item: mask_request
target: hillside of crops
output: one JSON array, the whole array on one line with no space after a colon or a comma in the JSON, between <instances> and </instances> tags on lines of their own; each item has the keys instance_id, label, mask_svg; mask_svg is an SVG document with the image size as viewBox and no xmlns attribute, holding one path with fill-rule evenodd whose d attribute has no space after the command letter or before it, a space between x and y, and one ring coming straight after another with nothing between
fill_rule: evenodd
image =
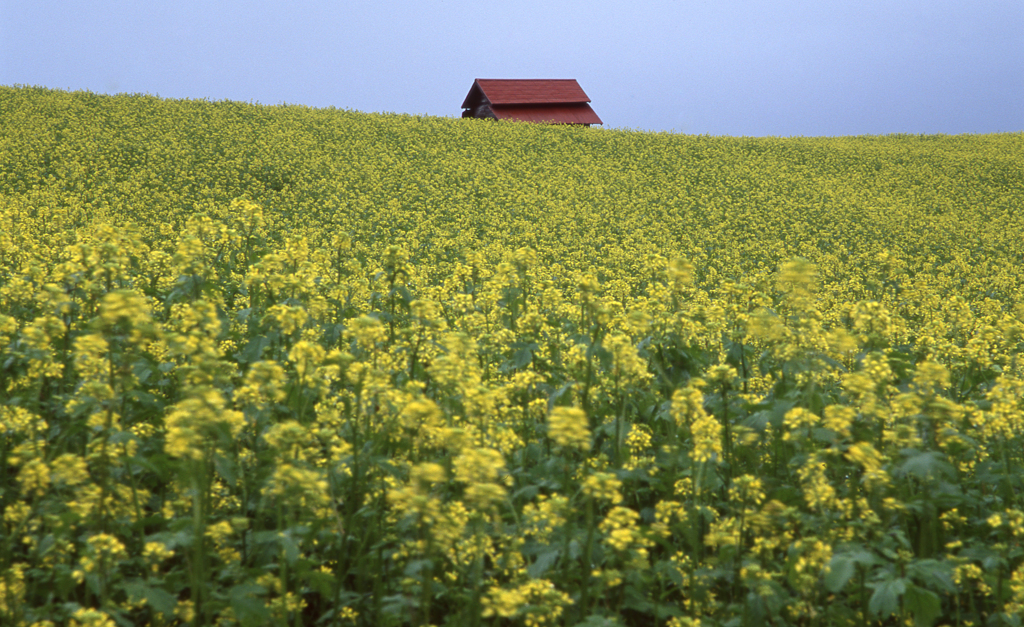
<instances>
[{"instance_id":1,"label":"hillside of crops","mask_svg":"<svg viewBox=\"0 0 1024 627\"><path fill-rule=\"evenodd\" d=\"M866 625L1020 626L1024 596L1024 135L732 138L513 123L0 86L0 625L35 627L548 625L705 627Z\"/></svg>"}]
</instances>

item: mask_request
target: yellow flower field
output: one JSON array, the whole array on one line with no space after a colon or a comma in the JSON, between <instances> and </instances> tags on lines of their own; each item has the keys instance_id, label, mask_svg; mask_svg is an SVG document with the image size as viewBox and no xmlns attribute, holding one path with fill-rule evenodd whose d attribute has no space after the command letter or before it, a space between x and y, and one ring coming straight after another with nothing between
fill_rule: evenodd
<instances>
[{"instance_id":1,"label":"yellow flower field","mask_svg":"<svg viewBox=\"0 0 1024 627\"><path fill-rule=\"evenodd\" d=\"M1024 134L815 138L719 138L260 105L0 86L0 624L16 626L243 625L723 625L1021 625L1024 590Z\"/></svg>"}]
</instances>

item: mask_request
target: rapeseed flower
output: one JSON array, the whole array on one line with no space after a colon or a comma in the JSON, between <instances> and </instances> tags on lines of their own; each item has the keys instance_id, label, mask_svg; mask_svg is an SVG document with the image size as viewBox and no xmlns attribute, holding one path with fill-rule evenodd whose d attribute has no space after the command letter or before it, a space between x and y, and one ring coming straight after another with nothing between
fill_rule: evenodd
<instances>
[{"instance_id":1,"label":"rapeseed flower","mask_svg":"<svg viewBox=\"0 0 1024 627\"><path fill-rule=\"evenodd\" d=\"M197 390L194 395L176 404L165 418L166 433L165 450L170 456L199 460L204 458L207 448L214 443L218 429L224 428L231 437L237 437L245 425L243 413L228 409L220 391L208 388Z\"/></svg>"},{"instance_id":2,"label":"rapeseed flower","mask_svg":"<svg viewBox=\"0 0 1024 627\"><path fill-rule=\"evenodd\" d=\"M97 609L89 608L80 608L73 613L68 623L69 627L116 627L116 623L107 613Z\"/></svg>"},{"instance_id":3,"label":"rapeseed flower","mask_svg":"<svg viewBox=\"0 0 1024 627\"><path fill-rule=\"evenodd\" d=\"M611 504L616 505L622 501L622 496L620 490L623 483L611 473L601 472L596 472L587 476L584 480L582 487L583 492L590 497L601 500L609 501Z\"/></svg>"},{"instance_id":4,"label":"rapeseed flower","mask_svg":"<svg viewBox=\"0 0 1024 627\"><path fill-rule=\"evenodd\" d=\"M692 459L697 463L704 463L721 458L723 449L722 438L722 425L716 418L706 414L701 415L692 423L691 428L693 443Z\"/></svg>"},{"instance_id":5,"label":"rapeseed flower","mask_svg":"<svg viewBox=\"0 0 1024 627\"><path fill-rule=\"evenodd\" d=\"M863 471L863 481L869 490L890 484L890 477L884 466L885 461L881 454L868 442L857 442L849 447L844 455L847 459L859 465Z\"/></svg>"},{"instance_id":6,"label":"rapeseed flower","mask_svg":"<svg viewBox=\"0 0 1024 627\"><path fill-rule=\"evenodd\" d=\"M319 621L329 591L341 622L458 622L475 610L507 624L577 623L628 614L636 622L665 622L666 604L688 614L672 625L726 624L751 615L771 624L842 622L860 612L857 578L830 595L828 569L849 547L893 540L929 551L929 568L950 573L958 591L930 588L966 625L1019 612L1024 598L1018 543L1024 522L1010 489L1023 461L1024 336L1019 137L709 138L358 113L0 87L0 107L19 122L4 136L4 174L0 179L0 447L5 463L0 623L47 626L54 606L68 624L207 622L223 625L263 620L303 624ZM943 481L986 497L967 511L938 508L942 551L918 518L936 505L922 460L940 462ZM966 557L987 550L1011 556L993 573ZM860 565L869 588L888 565ZM895 557L921 587L906 548Z\"/></svg>"},{"instance_id":7,"label":"rapeseed flower","mask_svg":"<svg viewBox=\"0 0 1024 627\"><path fill-rule=\"evenodd\" d=\"M505 495L505 490L497 481L500 473L504 471L504 458L498 450L468 446L463 449L453 462L454 479L465 484L465 500L479 507L486 507L503 499Z\"/></svg>"},{"instance_id":8,"label":"rapeseed flower","mask_svg":"<svg viewBox=\"0 0 1024 627\"><path fill-rule=\"evenodd\" d=\"M586 451L590 449L590 432L587 418L582 409L558 406L552 409L548 419L548 437L559 446Z\"/></svg>"}]
</instances>

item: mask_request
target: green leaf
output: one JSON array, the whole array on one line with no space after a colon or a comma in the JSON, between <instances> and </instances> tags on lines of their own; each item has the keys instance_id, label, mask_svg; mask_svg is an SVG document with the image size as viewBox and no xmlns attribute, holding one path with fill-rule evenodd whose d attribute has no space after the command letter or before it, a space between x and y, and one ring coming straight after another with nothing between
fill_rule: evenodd
<instances>
[{"instance_id":1,"label":"green leaf","mask_svg":"<svg viewBox=\"0 0 1024 627\"><path fill-rule=\"evenodd\" d=\"M522 368L529 364L532 360L532 349L525 347L517 350L510 361L511 367L518 369Z\"/></svg>"},{"instance_id":2,"label":"green leaf","mask_svg":"<svg viewBox=\"0 0 1024 627\"><path fill-rule=\"evenodd\" d=\"M266 592L263 587L252 583L245 583L234 586L229 592L230 604L238 621L245 626L266 625L270 619L270 614L263 600L257 596Z\"/></svg>"},{"instance_id":3,"label":"green leaf","mask_svg":"<svg viewBox=\"0 0 1024 627\"><path fill-rule=\"evenodd\" d=\"M579 627L617 627L621 624L616 617L604 616L593 614L587 617L576 625Z\"/></svg>"},{"instance_id":4,"label":"green leaf","mask_svg":"<svg viewBox=\"0 0 1024 627\"><path fill-rule=\"evenodd\" d=\"M831 592L835 593L840 591L856 572L856 568L855 559L849 555L837 554L832 557L829 573L824 576L824 582L827 589Z\"/></svg>"},{"instance_id":5,"label":"green leaf","mask_svg":"<svg viewBox=\"0 0 1024 627\"><path fill-rule=\"evenodd\" d=\"M173 616L177 601L176 597L162 588L149 587L147 586L144 594L147 604L157 611L163 614L167 617Z\"/></svg>"},{"instance_id":6,"label":"green leaf","mask_svg":"<svg viewBox=\"0 0 1024 627\"><path fill-rule=\"evenodd\" d=\"M541 578L546 571L556 562L559 556L560 552L558 548L552 548L540 553L535 561L527 567L528 573L531 578L536 579Z\"/></svg>"},{"instance_id":7,"label":"green leaf","mask_svg":"<svg viewBox=\"0 0 1024 627\"><path fill-rule=\"evenodd\" d=\"M906 610L912 613L917 627L930 627L942 613L941 606L941 601L938 595L930 590L916 586L908 583L903 599Z\"/></svg>"},{"instance_id":8,"label":"green leaf","mask_svg":"<svg viewBox=\"0 0 1024 627\"><path fill-rule=\"evenodd\" d=\"M299 549L298 544L290 534L286 533L281 535L280 539L286 562L291 566L292 564L293 566L299 555Z\"/></svg>"},{"instance_id":9,"label":"green leaf","mask_svg":"<svg viewBox=\"0 0 1024 627\"><path fill-rule=\"evenodd\" d=\"M255 544L276 544L279 540L280 536L279 532L270 530L267 530L250 533L250 540Z\"/></svg>"},{"instance_id":10,"label":"green leaf","mask_svg":"<svg viewBox=\"0 0 1024 627\"><path fill-rule=\"evenodd\" d=\"M303 574L303 578L307 581L311 589L315 590L322 596L326 598L331 596L334 586L335 578L333 574L310 569Z\"/></svg>"},{"instance_id":11,"label":"green leaf","mask_svg":"<svg viewBox=\"0 0 1024 627\"><path fill-rule=\"evenodd\" d=\"M226 480L231 487L235 487L238 480L238 465L231 459L230 459L218 453L213 458L215 468L218 474Z\"/></svg>"},{"instance_id":12,"label":"green leaf","mask_svg":"<svg viewBox=\"0 0 1024 627\"><path fill-rule=\"evenodd\" d=\"M898 477L910 475L923 480L928 480L934 477L956 477L955 469L945 458L943 453L936 451L921 452L914 449L909 449L902 452L908 458L896 468L894 475Z\"/></svg>"},{"instance_id":13,"label":"green leaf","mask_svg":"<svg viewBox=\"0 0 1024 627\"><path fill-rule=\"evenodd\" d=\"M433 569L433 561L429 559L415 559L408 562L403 571L406 576L416 578L420 578L423 571L425 570L429 572Z\"/></svg>"},{"instance_id":14,"label":"green leaf","mask_svg":"<svg viewBox=\"0 0 1024 627\"><path fill-rule=\"evenodd\" d=\"M907 568L907 575L912 579L932 589L937 589L950 594L955 594L957 589L952 577L952 565L947 562L930 559L913 561Z\"/></svg>"},{"instance_id":15,"label":"green leaf","mask_svg":"<svg viewBox=\"0 0 1024 627\"><path fill-rule=\"evenodd\" d=\"M249 341L245 347L238 353L235 356L238 362L243 364L247 363L251 363L261 360L264 349L271 344L271 338L269 334L256 337Z\"/></svg>"},{"instance_id":16,"label":"green leaf","mask_svg":"<svg viewBox=\"0 0 1024 627\"><path fill-rule=\"evenodd\" d=\"M84 576L85 582L88 588L93 594L100 595L102 588L102 584L103 582L98 574L94 573L86 573Z\"/></svg>"},{"instance_id":17,"label":"green leaf","mask_svg":"<svg viewBox=\"0 0 1024 627\"><path fill-rule=\"evenodd\" d=\"M908 581L903 578L891 578L875 584L875 589L869 602L869 611L873 614L877 615L882 618L895 614L899 609L899 598L903 595L906 590Z\"/></svg>"},{"instance_id":18,"label":"green leaf","mask_svg":"<svg viewBox=\"0 0 1024 627\"><path fill-rule=\"evenodd\" d=\"M621 608L632 610L640 614L652 615L657 605L650 594L634 585L627 585L623 593L623 599L621 603Z\"/></svg>"},{"instance_id":19,"label":"green leaf","mask_svg":"<svg viewBox=\"0 0 1024 627\"><path fill-rule=\"evenodd\" d=\"M144 582L136 580L124 583L123 589L131 599L145 599L146 603L155 611L163 614L168 618L172 617L177 603L177 597L161 588L152 587L145 584Z\"/></svg>"}]
</instances>

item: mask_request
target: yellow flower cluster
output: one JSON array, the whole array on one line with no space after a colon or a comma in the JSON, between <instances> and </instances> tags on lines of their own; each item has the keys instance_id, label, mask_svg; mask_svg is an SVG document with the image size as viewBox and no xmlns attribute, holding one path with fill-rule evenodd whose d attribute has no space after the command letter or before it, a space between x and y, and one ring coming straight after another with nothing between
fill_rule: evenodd
<instances>
[{"instance_id":1,"label":"yellow flower cluster","mask_svg":"<svg viewBox=\"0 0 1024 627\"><path fill-rule=\"evenodd\" d=\"M0 620L4 625L341 624L674 624L927 624L942 619L976 625L1018 612L1024 601L1024 358L1024 137L714 138L416 117L0 87L0 574Z\"/></svg>"},{"instance_id":2,"label":"yellow flower cluster","mask_svg":"<svg viewBox=\"0 0 1024 627\"><path fill-rule=\"evenodd\" d=\"M513 588L490 588L483 600L483 617L522 618L524 626L531 627L557 623L565 607L573 603L572 599L565 593L557 590L551 581L541 579L529 581Z\"/></svg>"},{"instance_id":3,"label":"yellow flower cluster","mask_svg":"<svg viewBox=\"0 0 1024 627\"><path fill-rule=\"evenodd\" d=\"M548 418L548 437L559 446L575 448L585 451L590 449L590 433L587 418L584 412L580 408L555 407Z\"/></svg>"}]
</instances>

